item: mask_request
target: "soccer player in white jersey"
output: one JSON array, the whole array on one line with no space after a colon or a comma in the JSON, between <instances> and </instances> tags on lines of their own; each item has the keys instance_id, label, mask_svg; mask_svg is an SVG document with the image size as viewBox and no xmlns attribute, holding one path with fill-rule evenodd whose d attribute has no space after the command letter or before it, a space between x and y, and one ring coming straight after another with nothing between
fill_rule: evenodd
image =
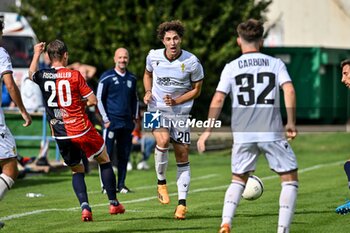
<instances>
[{"instance_id":1,"label":"soccer player in white jersey","mask_svg":"<svg viewBox=\"0 0 350 233\"><path fill-rule=\"evenodd\" d=\"M18 174L17 161L17 154L15 141L10 131L6 126L4 114L2 108L0 108L0 165L2 172L0 175L0 200L4 197L5 193L13 186ZM23 104L19 90L17 86L14 81L12 74L12 65L10 57L6 50L2 47L0 47L0 94L2 91L2 82L4 82L12 100L14 101L18 108L25 122L23 125L25 127L29 126L32 122L31 117L28 113ZM1 40L2 33L3 27L4 29L3 16L0 20L0 38ZM1 229L5 224L0 222L0 227ZM0 106L2 102L1 95L0 96Z\"/></svg>"},{"instance_id":2,"label":"soccer player in white jersey","mask_svg":"<svg viewBox=\"0 0 350 233\"><path fill-rule=\"evenodd\" d=\"M232 181L226 192L225 196L220 233L226 233L230 232L234 215L249 176L255 169L259 154L263 153L268 161L270 168L280 176L282 189L280 194L279 205L278 233L288 233L294 212L296 202L298 187L297 163L296 158L287 140L295 138L297 134L295 123L295 115L296 101L294 88L284 63L280 60L266 55L259 52L263 42L263 35L264 29L261 21L250 19L242 23L237 28L238 35L237 42L242 52L241 56L227 64L222 72L220 80L211 102L208 117L217 119L220 114L226 95L230 93L232 100L232 120L231 125L233 133L234 142L231 161ZM287 112L287 125L283 128L280 111L279 94L280 88L282 88ZM197 142L197 147L199 152L205 151L205 143L212 131L209 127L200 137Z\"/></svg>"},{"instance_id":3,"label":"soccer player in white jersey","mask_svg":"<svg viewBox=\"0 0 350 233\"><path fill-rule=\"evenodd\" d=\"M189 148L190 140L190 132L189 127L181 127L175 123L181 121L186 121L193 104L193 100L200 95L204 75L202 66L196 56L187 51L181 49L181 44L184 33L184 27L180 21L176 20L160 24L157 29L158 37L164 45L165 48L150 51L146 59L146 67L143 80L145 91L144 101L148 106L148 110L152 112L159 111L164 121L160 128L153 129L153 134L156 140L155 157L155 168L158 181L158 199L163 204L168 204L170 201L166 184L166 173L168 162L168 153L170 141L172 142L176 159L177 169L178 204L175 213L175 219L185 219L185 215L187 211L186 202L187 194L189 190L190 180Z\"/></svg>"}]
</instances>

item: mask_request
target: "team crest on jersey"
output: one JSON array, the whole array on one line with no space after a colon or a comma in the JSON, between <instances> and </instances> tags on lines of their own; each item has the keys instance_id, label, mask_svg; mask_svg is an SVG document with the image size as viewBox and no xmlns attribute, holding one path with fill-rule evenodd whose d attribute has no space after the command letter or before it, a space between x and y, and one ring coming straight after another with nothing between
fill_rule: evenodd
<instances>
[{"instance_id":1,"label":"team crest on jersey","mask_svg":"<svg viewBox=\"0 0 350 233\"><path fill-rule=\"evenodd\" d=\"M132 87L132 82L129 80L127 80L127 87L130 88Z\"/></svg>"},{"instance_id":2,"label":"team crest on jersey","mask_svg":"<svg viewBox=\"0 0 350 233\"><path fill-rule=\"evenodd\" d=\"M114 137L114 132L113 131L109 131L108 134L108 138L111 139Z\"/></svg>"},{"instance_id":3,"label":"team crest on jersey","mask_svg":"<svg viewBox=\"0 0 350 233\"><path fill-rule=\"evenodd\" d=\"M181 71L184 72L185 70L185 64L183 62L181 65Z\"/></svg>"}]
</instances>

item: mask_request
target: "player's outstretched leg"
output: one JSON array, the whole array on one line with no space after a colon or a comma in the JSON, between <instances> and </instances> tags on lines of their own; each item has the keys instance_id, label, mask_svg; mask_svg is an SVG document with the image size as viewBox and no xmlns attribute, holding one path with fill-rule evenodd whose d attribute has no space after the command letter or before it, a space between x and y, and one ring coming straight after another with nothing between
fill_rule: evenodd
<instances>
[{"instance_id":1,"label":"player's outstretched leg","mask_svg":"<svg viewBox=\"0 0 350 233\"><path fill-rule=\"evenodd\" d=\"M175 219L184 220L186 216L185 216L188 210L186 204L187 195L189 190L190 182L190 176L191 178L190 171L190 165L189 161L184 163L177 163L177 178L178 198L178 205L175 211L174 215Z\"/></svg>"},{"instance_id":2,"label":"player's outstretched leg","mask_svg":"<svg viewBox=\"0 0 350 233\"><path fill-rule=\"evenodd\" d=\"M156 145L155 152L155 168L157 176L158 182L157 192L158 194L158 199L161 204L169 204L170 200L168 193L166 182L166 176L165 174L167 169L168 161L168 148L161 148L157 146Z\"/></svg>"},{"instance_id":3,"label":"player's outstretched leg","mask_svg":"<svg viewBox=\"0 0 350 233\"><path fill-rule=\"evenodd\" d=\"M243 182L235 180L231 180L233 181L227 189L225 194L224 203L222 214L222 223L221 223L219 232L222 233L229 233L231 228L232 222L237 208L241 199L241 196L244 190L245 186Z\"/></svg>"},{"instance_id":4,"label":"player's outstretched leg","mask_svg":"<svg viewBox=\"0 0 350 233\"><path fill-rule=\"evenodd\" d=\"M90 207L89 206L88 202L88 198L85 180L85 174L83 173L77 172L73 174L72 179L72 185L75 193L79 201L82 211L82 221L92 221L92 212Z\"/></svg>"},{"instance_id":5,"label":"player's outstretched leg","mask_svg":"<svg viewBox=\"0 0 350 233\"><path fill-rule=\"evenodd\" d=\"M279 204L280 206L279 211L279 215L277 232L280 233L289 233L290 231L290 227L294 213L295 209L297 196L298 188L298 181L284 181L281 185L282 187L280 195Z\"/></svg>"},{"instance_id":6,"label":"player's outstretched leg","mask_svg":"<svg viewBox=\"0 0 350 233\"><path fill-rule=\"evenodd\" d=\"M108 163L100 164L101 178L108 197L110 203L109 212L111 214L122 214L126 211L125 210L124 206L117 200L116 191L116 180L111 164L111 162L106 162Z\"/></svg>"}]
</instances>

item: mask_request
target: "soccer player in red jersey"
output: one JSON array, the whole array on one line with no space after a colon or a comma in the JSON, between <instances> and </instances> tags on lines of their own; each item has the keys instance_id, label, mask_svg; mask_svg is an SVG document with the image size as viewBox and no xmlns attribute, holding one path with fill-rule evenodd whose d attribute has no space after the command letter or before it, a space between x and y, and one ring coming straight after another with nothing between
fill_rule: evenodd
<instances>
[{"instance_id":1,"label":"soccer player in red jersey","mask_svg":"<svg viewBox=\"0 0 350 233\"><path fill-rule=\"evenodd\" d=\"M51 129L52 135L55 139L65 163L71 168L73 175L72 180L73 188L80 203L82 210L82 221L92 221L92 213L89 205L86 185L85 182L84 166L82 162L82 155L90 159L94 159L99 163L101 170L101 177L105 187L110 204L109 214L121 214L126 211L122 204L118 202L116 195L116 181L109 157L106 151L103 138L101 137L93 126L85 112L85 106L97 105L97 99L93 92L89 87L79 71L73 70L66 68L68 61L68 53L66 45L61 40L54 40L48 44L47 51L52 67L48 69L37 69L41 53L45 50L45 42L38 43L34 48L34 55L29 70L29 76L34 82L38 84L42 93L48 121Z\"/></svg>"}]
</instances>

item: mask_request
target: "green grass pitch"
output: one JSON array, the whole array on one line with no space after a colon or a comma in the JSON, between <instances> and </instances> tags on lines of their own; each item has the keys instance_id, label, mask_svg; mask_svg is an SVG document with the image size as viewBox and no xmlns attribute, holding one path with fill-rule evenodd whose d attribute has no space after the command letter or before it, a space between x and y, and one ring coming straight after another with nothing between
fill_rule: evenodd
<instances>
[{"instance_id":1,"label":"green grass pitch","mask_svg":"<svg viewBox=\"0 0 350 233\"><path fill-rule=\"evenodd\" d=\"M64 233L87 232L122 232L126 233L139 232L162 232L166 233L177 232L217 232L221 221L221 214L225 190L230 182L230 150L222 150L199 155L195 152L190 153L192 179L189 196L187 201L189 210L186 220L180 221L173 219L173 213L177 203L177 195L175 178L176 172L174 157L171 152L167 176L171 201L169 205L160 205L156 198L156 177L153 168L148 171L130 171L127 176L127 186L135 192L118 195L119 200L126 206L126 214L113 216L108 214L108 204L106 195L101 194L97 170L93 169L86 177L90 203L93 211L94 222L81 222L79 205L71 185L71 174L67 171L56 172L45 175L32 175L18 181L13 188L0 203L0 221L6 222L2 232L46 232L60 232ZM344 133L300 134L291 144L298 158L300 185L296 211L290 232L310 233L349 232L348 227L350 215L341 216L335 213L335 208L344 202L345 198L350 196L343 167L343 163L350 158L350 134ZM260 157L255 175L263 179L265 187L264 195L256 201L250 201L242 200L236 214L233 224L232 232L239 233L251 232L257 233L276 232L278 215L278 201L280 189L279 178L269 170L265 159ZM28 192L43 193L44 197L32 198L25 197ZM23 147L18 149L23 152ZM153 165L153 159L149 162Z\"/></svg>"}]
</instances>

